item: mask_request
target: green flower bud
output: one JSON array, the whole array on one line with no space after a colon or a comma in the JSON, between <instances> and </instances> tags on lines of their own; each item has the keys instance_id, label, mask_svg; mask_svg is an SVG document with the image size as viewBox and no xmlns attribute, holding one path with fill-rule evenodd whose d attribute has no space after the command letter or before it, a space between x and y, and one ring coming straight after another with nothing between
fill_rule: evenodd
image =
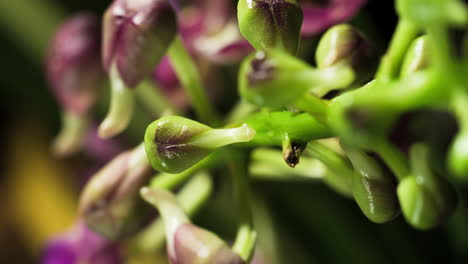
<instances>
[{"instance_id":1,"label":"green flower bud","mask_svg":"<svg viewBox=\"0 0 468 264\"><path fill-rule=\"evenodd\" d=\"M435 227L445 220L453 211L456 206L456 194L452 187L443 179L435 175L431 169L431 164L429 154L429 150L426 145L416 144L411 147L410 154L410 158L412 170L412 174L401 181L397 189L397 192L403 214L408 223L416 228L424 230L430 229Z\"/></svg>"},{"instance_id":2,"label":"green flower bud","mask_svg":"<svg viewBox=\"0 0 468 264\"><path fill-rule=\"evenodd\" d=\"M354 77L352 71L348 68L341 65L326 69L320 70L315 69L299 59L280 51L271 51L267 52L258 52L247 57L242 63L239 74L239 83L240 95L250 103L261 106L276 107L282 107L294 103L303 95L315 87L323 87L328 89L341 88L348 86L352 81Z\"/></svg>"},{"instance_id":3,"label":"green flower bud","mask_svg":"<svg viewBox=\"0 0 468 264\"><path fill-rule=\"evenodd\" d=\"M318 68L326 68L331 67L339 63L343 63L351 66L355 72L360 82L368 81L375 71L377 60L376 52L373 46L364 35L351 26L345 24L341 24L332 27L324 34L319 43L316 52L316 62Z\"/></svg>"},{"instance_id":4,"label":"green flower bud","mask_svg":"<svg viewBox=\"0 0 468 264\"><path fill-rule=\"evenodd\" d=\"M401 69L400 73L400 77L404 77L410 74L423 69L427 67L429 63L429 56L430 48L429 43L429 39L426 35L415 39L409 48L407 53L405 56Z\"/></svg>"},{"instance_id":5,"label":"green flower bud","mask_svg":"<svg viewBox=\"0 0 468 264\"><path fill-rule=\"evenodd\" d=\"M353 195L357 203L367 218L376 223L384 223L389 221L396 217L399 213L399 206L396 194L396 185L392 175L373 158L362 151L349 147L345 147L346 154L357 172L353 175L352 186Z\"/></svg>"},{"instance_id":6,"label":"green flower bud","mask_svg":"<svg viewBox=\"0 0 468 264\"><path fill-rule=\"evenodd\" d=\"M451 170L455 176L462 180L468 180L468 132L461 132L456 136L449 153L449 165Z\"/></svg>"},{"instance_id":7,"label":"green flower bud","mask_svg":"<svg viewBox=\"0 0 468 264\"><path fill-rule=\"evenodd\" d=\"M237 128L221 129L214 129L200 123L182 117L172 116L168 116L155 121L148 126L145 135L145 146L147 155L153 168L160 171L170 173L179 173L189 168L218 148L230 144L249 141L255 136L255 131L247 125L243 125Z\"/></svg>"},{"instance_id":8,"label":"green flower bud","mask_svg":"<svg viewBox=\"0 0 468 264\"><path fill-rule=\"evenodd\" d=\"M238 3L238 18L240 30L242 34L256 50L269 50L273 48L283 49L292 54L296 54L299 45L300 37L300 33L303 17L301 8L295 0L240 0Z\"/></svg>"},{"instance_id":9,"label":"green flower bud","mask_svg":"<svg viewBox=\"0 0 468 264\"><path fill-rule=\"evenodd\" d=\"M192 224L173 195L167 191L147 188L142 188L141 195L147 202L155 206L158 210L164 222L166 231L167 243L167 251L171 264L215 263L236 264L241 264L245 262L227 246L225 242L213 233L196 226Z\"/></svg>"},{"instance_id":10,"label":"green flower bud","mask_svg":"<svg viewBox=\"0 0 468 264\"><path fill-rule=\"evenodd\" d=\"M142 145L132 151L128 151L119 155L92 177L85 187L80 199L80 213L89 227L99 233L110 239L119 239L132 234L142 228L150 216L150 208L139 198L139 190L149 179L152 174L151 169L146 158L143 146Z\"/></svg>"}]
</instances>

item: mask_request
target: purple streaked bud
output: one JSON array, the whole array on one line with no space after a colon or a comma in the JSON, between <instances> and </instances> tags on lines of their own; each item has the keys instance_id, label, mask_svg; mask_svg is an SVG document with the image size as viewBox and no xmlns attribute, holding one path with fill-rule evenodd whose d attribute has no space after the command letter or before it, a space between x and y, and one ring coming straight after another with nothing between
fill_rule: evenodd
<instances>
[{"instance_id":1,"label":"purple streaked bud","mask_svg":"<svg viewBox=\"0 0 468 264\"><path fill-rule=\"evenodd\" d=\"M141 188L141 195L147 202L155 206L158 210L165 224L167 241L168 241L167 247L169 259L172 264L194 264L201 263L224 264L240 264L245 263L242 259L227 246L225 242L216 235L206 230L192 224L173 195L167 191L147 188Z\"/></svg>"},{"instance_id":2,"label":"purple streaked bud","mask_svg":"<svg viewBox=\"0 0 468 264\"><path fill-rule=\"evenodd\" d=\"M282 49L292 54L296 54L299 44L300 34L303 16L301 9L296 0L240 0L238 3L238 13L239 27L242 34L257 50L264 51L269 50L273 48L278 49Z\"/></svg>"},{"instance_id":3,"label":"purple streaked bud","mask_svg":"<svg viewBox=\"0 0 468 264\"><path fill-rule=\"evenodd\" d=\"M61 157L65 157L75 153L82 148L88 124L88 119L87 114L95 103L104 78L104 74L99 60L100 54L101 37L100 22L94 15L87 13L80 13L67 20L60 26L52 40L48 52L46 62L46 71L51 90L57 99L63 110L62 117L63 121L62 130L52 144L52 150L55 155Z\"/></svg>"},{"instance_id":4,"label":"purple streaked bud","mask_svg":"<svg viewBox=\"0 0 468 264\"><path fill-rule=\"evenodd\" d=\"M53 93L65 111L81 115L86 114L94 104L103 79L103 72L99 61L100 53L101 37L100 22L96 16L88 13L81 13L66 20L58 29L50 44L46 61L46 67L48 80Z\"/></svg>"},{"instance_id":5,"label":"purple streaked bud","mask_svg":"<svg viewBox=\"0 0 468 264\"><path fill-rule=\"evenodd\" d=\"M302 7L303 15L303 23L301 33L304 36L314 35L321 32L329 27L346 21L353 17L367 1L365 0L330 0L326 1L310 0L298 0Z\"/></svg>"},{"instance_id":6,"label":"purple streaked bud","mask_svg":"<svg viewBox=\"0 0 468 264\"><path fill-rule=\"evenodd\" d=\"M139 190L149 179L152 174L143 146L140 146L133 150L125 152L119 155L110 162L92 177L84 189L80 201L80 212L87 225L92 229L110 239L118 239L134 233L144 226L151 215L149 209L146 205L139 197Z\"/></svg>"},{"instance_id":7,"label":"purple streaked bud","mask_svg":"<svg viewBox=\"0 0 468 264\"><path fill-rule=\"evenodd\" d=\"M43 264L78 264L82 263L93 264L119 264L123 262L120 254L118 245L104 238L90 230L83 224L79 223L71 230L51 240L46 246L44 250L41 262Z\"/></svg>"},{"instance_id":8,"label":"purple streaked bud","mask_svg":"<svg viewBox=\"0 0 468 264\"><path fill-rule=\"evenodd\" d=\"M115 0L112 5L108 8L104 16L104 35L102 51L103 51L103 63L106 70L110 71L112 63L115 63L120 77L128 87L135 87L141 81L149 76L164 54L175 36L177 29L176 16L174 11L170 4L165 0Z\"/></svg>"},{"instance_id":9,"label":"purple streaked bud","mask_svg":"<svg viewBox=\"0 0 468 264\"><path fill-rule=\"evenodd\" d=\"M110 76L112 92L109 112L99 128L99 136L103 138L110 138L122 132L129 124L133 113L134 103L133 92L128 88L134 88L146 78L150 78L153 70L166 52L177 31L176 15L170 4L165 0L115 0L104 15L102 57L104 66Z\"/></svg>"}]
</instances>

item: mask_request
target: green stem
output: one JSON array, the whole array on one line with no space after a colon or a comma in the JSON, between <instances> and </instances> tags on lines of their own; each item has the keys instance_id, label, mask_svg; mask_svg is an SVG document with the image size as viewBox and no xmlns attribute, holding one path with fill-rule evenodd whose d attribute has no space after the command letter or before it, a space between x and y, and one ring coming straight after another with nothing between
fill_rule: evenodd
<instances>
[{"instance_id":1,"label":"green stem","mask_svg":"<svg viewBox=\"0 0 468 264\"><path fill-rule=\"evenodd\" d=\"M208 98L199 72L195 63L185 47L180 37L177 37L173 42L168 51L168 55L182 85L188 94L191 100L197 114L202 122L214 125L216 125L218 121L218 117L216 112Z\"/></svg>"},{"instance_id":2,"label":"green stem","mask_svg":"<svg viewBox=\"0 0 468 264\"><path fill-rule=\"evenodd\" d=\"M226 119L226 124L241 123L257 110L257 107L251 104L244 100L241 100L231 111L228 115Z\"/></svg>"},{"instance_id":3,"label":"green stem","mask_svg":"<svg viewBox=\"0 0 468 264\"><path fill-rule=\"evenodd\" d=\"M206 202L212 193L213 184L208 174L204 172L200 172L193 177L181 190L177 195L177 199L183 209L189 217L193 216ZM139 253L151 253L158 249L162 248L165 238L165 227L162 219L158 218L135 238L133 245ZM161 189L170 189L166 186L162 186Z\"/></svg>"},{"instance_id":4,"label":"green stem","mask_svg":"<svg viewBox=\"0 0 468 264\"><path fill-rule=\"evenodd\" d=\"M376 79L384 81L388 81L398 76L399 70L405 54L412 42L417 36L419 29L409 21L405 19L401 18L398 24L387 52L384 56L379 67L376 75Z\"/></svg>"},{"instance_id":5,"label":"green stem","mask_svg":"<svg viewBox=\"0 0 468 264\"><path fill-rule=\"evenodd\" d=\"M89 120L87 116L80 115L73 113L67 112L62 113L62 127L60 133L57 135L52 144L52 151L56 156L61 157L67 157L70 155L74 154L78 151L80 151L83 146L83 143L86 138L86 133L88 132Z\"/></svg>"},{"instance_id":6,"label":"green stem","mask_svg":"<svg viewBox=\"0 0 468 264\"><path fill-rule=\"evenodd\" d=\"M314 95L307 93L309 94L306 94L300 99L295 103L295 107L296 107L301 110L309 113L315 117L322 122L325 122L327 110L328 101L323 100Z\"/></svg>"},{"instance_id":7,"label":"green stem","mask_svg":"<svg viewBox=\"0 0 468 264\"><path fill-rule=\"evenodd\" d=\"M149 80L145 80L139 84L139 85L136 89L136 95L141 102L145 107L145 108L149 110L154 118L161 116L165 111L170 111L174 114L176 114L176 106L172 105L170 101L161 91L157 85L153 82Z\"/></svg>"},{"instance_id":8,"label":"green stem","mask_svg":"<svg viewBox=\"0 0 468 264\"><path fill-rule=\"evenodd\" d=\"M251 157L252 161L249 166L249 173L254 180L267 180L290 181L298 181L305 180L303 181L319 180L324 178L327 171L326 167L319 160L302 156L298 165L294 168L289 167L283 162L282 153L279 151L273 149L261 148L253 150Z\"/></svg>"},{"instance_id":9,"label":"green stem","mask_svg":"<svg viewBox=\"0 0 468 264\"><path fill-rule=\"evenodd\" d=\"M244 158L241 153L232 153L235 155L230 155L228 159L228 165L233 177L234 195L239 213L239 225L236 238L232 248L247 264L250 261L256 244L257 234L253 226L253 220L250 197L250 187L249 178Z\"/></svg>"},{"instance_id":10,"label":"green stem","mask_svg":"<svg viewBox=\"0 0 468 264\"><path fill-rule=\"evenodd\" d=\"M388 141L383 138L380 142L374 145L374 149L380 156L390 168L397 178L400 181L409 175L410 172L408 162L404 154Z\"/></svg>"},{"instance_id":11,"label":"green stem","mask_svg":"<svg viewBox=\"0 0 468 264\"><path fill-rule=\"evenodd\" d=\"M333 136L333 134L330 128L316 119L308 113L303 113L299 114L286 111L274 112L262 111L251 116L246 122L247 125L255 130L256 134L254 138L246 144L250 146L281 146L285 134L288 134L291 140L298 143L306 143L312 140L326 138Z\"/></svg>"},{"instance_id":12,"label":"green stem","mask_svg":"<svg viewBox=\"0 0 468 264\"><path fill-rule=\"evenodd\" d=\"M438 25L427 28L428 34L432 41L431 51L432 57L431 63L438 72L445 75L446 78L450 80L452 79L451 77L456 75L457 73L455 64L454 53L451 43L448 30L445 27Z\"/></svg>"},{"instance_id":13,"label":"green stem","mask_svg":"<svg viewBox=\"0 0 468 264\"><path fill-rule=\"evenodd\" d=\"M354 170L348 160L332 150L318 142L309 142L306 147L305 152L311 156L321 161L335 176L339 177L339 181L345 184L342 185L351 187L352 175L354 174Z\"/></svg>"}]
</instances>

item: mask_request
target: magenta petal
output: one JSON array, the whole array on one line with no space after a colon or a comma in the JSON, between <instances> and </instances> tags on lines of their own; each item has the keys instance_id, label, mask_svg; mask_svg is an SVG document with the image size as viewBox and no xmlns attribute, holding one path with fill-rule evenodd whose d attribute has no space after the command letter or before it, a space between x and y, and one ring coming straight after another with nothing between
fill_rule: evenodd
<instances>
[{"instance_id":1,"label":"magenta petal","mask_svg":"<svg viewBox=\"0 0 468 264\"><path fill-rule=\"evenodd\" d=\"M153 75L153 79L159 83L163 91L169 93L173 92L180 87L180 83L178 79L177 75L174 70L168 56L164 56L161 60L161 61L157 68L154 70Z\"/></svg>"},{"instance_id":2,"label":"magenta petal","mask_svg":"<svg viewBox=\"0 0 468 264\"><path fill-rule=\"evenodd\" d=\"M118 246L114 243L107 240L90 230L83 224L80 223L70 231L63 234L53 240L46 246L41 263L44 264L78 264L82 263L93 264L122 264Z\"/></svg>"},{"instance_id":3,"label":"magenta petal","mask_svg":"<svg viewBox=\"0 0 468 264\"><path fill-rule=\"evenodd\" d=\"M314 5L314 1L310 0L300 0L303 12L303 23L301 32L303 36L313 35L319 33L333 25L344 22L353 17L366 2L366 0L331 0L329 4L323 5Z\"/></svg>"},{"instance_id":4,"label":"magenta petal","mask_svg":"<svg viewBox=\"0 0 468 264\"><path fill-rule=\"evenodd\" d=\"M247 40L241 40L236 42L235 42L221 48L216 53L210 54L206 54L210 60L216 63L223 64L235 63L241 60L250 53L254 51L254 49Z\"/></svg>"},{"instance_id":5,"label":"magenta petal","mask_svg":"<svg viewBox=\"0 0 468 264\"><path fill-rule=\"evenodd\" d=\"M41 263L44 264L76 264L76 258L75 251L72 244L68 240L58 239L49 243L44 251Z\"/></svg>"}]
</instances>

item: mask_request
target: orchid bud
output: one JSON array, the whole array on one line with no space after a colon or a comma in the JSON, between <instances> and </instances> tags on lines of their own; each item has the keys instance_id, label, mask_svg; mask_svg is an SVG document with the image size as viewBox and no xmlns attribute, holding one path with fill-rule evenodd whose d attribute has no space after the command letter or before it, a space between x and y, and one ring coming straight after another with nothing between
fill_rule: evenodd
<instances>
[{"instance_id":1,"label":"orchid bud","mask_svg":"<svg viewBox=\"0 0 468 264\"><path fill-rule=\"evenodd\" d=\"M364 0L332 0L328 1L306 0L298 0L302 8L303 14L303 23L301 33L304 36L308 36L317 34L336 24L342 23L348 20L358 13L360 9L368 1Z\"/></svg>"},{"instance_id":2,"label":"orchid bud","mask_svg":"<svg viewBox=\"0 0 468 264\"><path fill-rule=\"evenodd\" d=\"M374 47L364 35L353 27L345 24L341 24L332 27L323 35L318 45L316 52L316 62L318 68L326 68L331 67L339 63L342 63L351 66L356 73L356 77L362 82L367 81L371 76L375 70L375 67L378 61Z\"/></svg>"},{"instance_id":3,"label":"orchid bud","mask_svg":"<svg viewBox=\"0 0 468 264\"><path fill-rule=\"evenodd\" d=\"M468 179L468 133L462 130L455 138L450 149L449 155L448 159L450 168L454 175L461 180L464 180Z\"/></svg>"},{"instance_id":4,"label":"orchid bud","mask_svg":"<svg viewBox=\"0 0 468 264\"><path fill-rule=\"evenodd\" d=\"M456 206L456 194L452 186L442 178L434 175L431 166L428 147L422 144L414 144L410 150L410 157L412 173L402 180L398 185L397 192L403 214L408 223L414 227L420 229L425 230L433 228L445 221L448 216L452 213Z\"/></svg>"},{"instance_id":5,"label":"orchid bud","mask_svg":"<svg viewBox=\"0 0 468 264\"><path fill-rule=\"evenodd\" d=\"M367 218L376 223L384 223L389 221L396 217L399 213L399 208L398 199L396 195L396 184L391 174L384 168L375 159L363 152L357 149L349 147L344 147L347 155L357 172L353 175L352 186L353 195L357 203Z\"/></svg>"},{"instance_id":6,"label":"orchid bud","mask_svg":"<svg viewBox=\"0 0 468 264\"><path fill-rule=\"evenodd\" d=\"M119 251L119 246L113 242L106 239L88 229L84 224L80 222L69 231L56 237L47 244L42 257L41 264L78 264L82 263L93 264L116 264L123 263L122 257Z\"/></svg>"},{"instance_id":7,"label":"orchid bud","mask_svg":"<svg viewBox=\"0 0 468 264\"><path fill-rule=\"evenodd\" d=\"M67 156L81 149L87 131L88 121L88 114L95 103L104 78L104 73L99 62L101 37L100 36L100 23L97 17L88 13L82 13L72 17L64 22L57 31L49 47L46 64L47 76L52 91L63 109L63 128L53 144L53 150L56 155L61 156Z\"/></svg>"},{"instance_id":8,"label":"orchid bud","mask_svg":"<svg viewBox=\"0 0 468 264\"><path fill-rule=\"evenodd\" d=\"M409 48L403 62L400 73L400 77L404 77L410 75L410 74L426 68L429 64L429 60L430 54L429 56L430 48L429 39L427 35L416 38Z\"/></svg>"},{"instance_id":9,"label":"orchid bud","mask_svg":"<svg viewBox=\"0 0 468 264\"><path fill-rule=\"evenodd\" d=\"M230 144L249 141L255 136L255 131L246 124L236 128L222 129L214 129L192 120L176 116L168 116L155 121L148 126L145 135L145 146L147 155L153 168L160 171L170 173L179 173L189 168L218 148Z\"/></svg>"},{"instance_id":10,"label":"orchid bud","mask_svg":"<svg viewBox=\"0 0 468 264\"><path fill-rule=\"evenodd\" d=\"M240 0L238 3L238 18L240 30L242 34L250 43L255 49L266 51L275 48L284 50L292 54L296 54L298 49L300 37L300 33L302 22L302 10L295 0Z\"/></svg>"},{"instance_id":11,"label":"orchid bud","mask_svg":"<svg viewBox=\"0 0 468 264\"><path fill-rule=\"evenodd\" d=\"M111 239L118 239L124 237L133 233L143 226L150 216L148 208L145 208L145 204L139 197L139 190L149 179L151 175L151 169L146 158L143 146L142 145L133 150L125 152L119 155L92 177L85 187L80 200L80 212L87 225L94 230Z\"/></svg>"},{"instance_id":12,"label":"orchid bud","mask_svg":"<svg viewBox=\"0 0 468 264\"><path fill-rule=\"evenodd\" d=\"M277 107L282 107L294 103L303 95L315 87L325 87L330 89L346 87L353 79L353 74L350 69L338 66L321 70L316 70L306 63L299 59L280 51L271 51L267 52L258 52L247 57L242 64L239 73L239 91L241 96L249 102L258 106Z\"/></svg>"},{"instance_id":13,"label":"orchid bud","mask_svg":"<svg viewBox=\"0 0 468 264\"><path fill-rule=\"evenodd\" d=\"M153 70L158 64L175 36L177 30L176 15L170 4L165 0L143 0L139 1L125 0L115 0L107 10L104 16L102 58L104 67L110 75L112 88L111 104L109 113L100 128L100 135L105 138L109 138L123 131L127 126L131 118L133 106L133 95L128 88L134 88L145 79L150 77Z\"/></svg>"},{"instance_id":14,"label":"orchid bud","mask_svg":"<svg viewBox=\"0 0 468 264\"><path fill-rule=\"evenodd\" d=\"M141 191L141 195L147 202L155 206L158 210L164 222L166 231L168 256L171 264L196 264L200 263L227 264L241 264L245 262L225 244L226 243L215 234L192 224L174 196L170 193L164 190L152 189L144 187Z\"/></svg>"}]
</instances>

